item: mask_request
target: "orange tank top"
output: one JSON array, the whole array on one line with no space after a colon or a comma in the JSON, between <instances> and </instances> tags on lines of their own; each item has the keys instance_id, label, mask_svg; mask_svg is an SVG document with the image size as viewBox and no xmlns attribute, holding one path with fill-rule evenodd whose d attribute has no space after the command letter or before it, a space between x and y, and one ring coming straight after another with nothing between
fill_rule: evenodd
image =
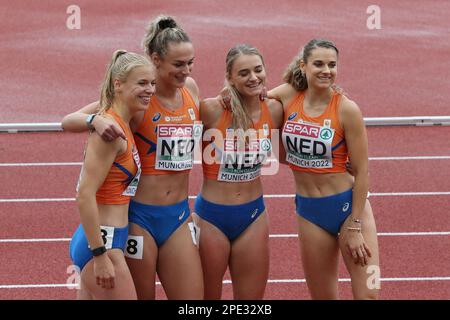
<instances>
[{"instance_id":1,"label":"orange tank top","mask_svg":"<svg viewBox=\"0 0 450 320\"><path fill-rule=\"evenodd\" d=\"M163 107L156 96L152 97L148 108L145 112L141 123L134 134L135 140L142 164L142 175L149 175L171 174L189 170L193 168L195 139L201 139L202 127L199 121L199 113L198 108L190 94L186 88L181 88L180 91L182 95L183 103L182 107L173 111L167 109Z\"/></svg>"},{"instance_id":2,"label":"orange tank top","mask_svg":"<svg viewBox=\"0 0 450 320\"><path fill-rule=\"evenodd\" d=\"M348 153L345 138L344 131L340 124L338 111L342 94L334 93L330 102L323 113L317 117L310 117L305 114L303 107L305 94L301 91L285 111L285 120L282 133L282 139L284 147L286 151L286 160L292 170L303 172L318 173L338 173L346 171L346 164L348 157Z\"/></svg>"},{"instance_id":3,"label":"orange tank top","mask_svg":"<svg viewBox=\"0 0 450 320\"><path fill-rule=\"evenodd\" d=\"M109 109L106 113L112 116L121 127L127 138L127 148L125 152L116 157L105 180L97 192L96 195L97 202L101 204L125 204L129 203L131 196L134 196L139 179L140 173L140 162L139 157L132 133L128 125L126 125L122 118L111 109Z\"/></svg>"},{"instance_id":4,"label":"orange tank top","mask_svg":"<svg viewBox=\"0 0 450 320\"><path fill-rule=\"evenodd\" d=\"M265 102L260 103L261 110L260 119L252 127L256 135L249 139L243 148L240 148L235 135L235 130L231 128L232 124L232 112L228 110L224 110L221 118L216 127L208 130L204 133L203 142L202 164L204 176L209 179L228 182L244 182L251 181L257 178L261 175L261 167L267 159L272 151L271 136L271 131L274 127L270 110Z\"/></svg>"}]
</instances>

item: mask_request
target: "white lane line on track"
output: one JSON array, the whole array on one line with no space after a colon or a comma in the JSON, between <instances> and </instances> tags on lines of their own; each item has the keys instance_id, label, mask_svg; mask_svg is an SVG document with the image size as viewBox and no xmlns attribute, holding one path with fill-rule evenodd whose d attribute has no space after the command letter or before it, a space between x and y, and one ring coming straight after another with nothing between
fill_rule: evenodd
<instances>
[{"instance_id":1,"label":"white lane line on track","mask_svg":"<svg viewBox=\"0 0 450 320\"><path fill-rule=\"evenodd\" d=\"M376 193L370 192L370 197L378 197L401 196L433 196L446 195L444 196L450 195L450 192L403 192L381 193ZM27 202L62 202L75 201L75 198L13 198L9 199L0 199L0 203L4 203ZM294 198L296 194L266 194L263 198ZM195 199L198 197L194 195L195 196L189 196L189 199Z\"/></svg>"},{"instance_id":2,"label":"white lane line on track","mask_svg":"<svg viewBox=\"0 0 450 320\"><path fill-rule=\"evenodd\" d=\"M448 232L380 232L376 234L379 236L450 236L450 231ZM296 238L299 236L296 234L270 234L269 237L272 238Z\"/></svg>"},{"instance_id":3,"label":"white lane line on track","mask_svg":"<svg viewBox=\"0 0 450 320\"><path fill-rule=\"evenodd\" d=\"M23 285L0 285L0 289L22 289L45 288L63 288L72 289L76 288L77 284L25 284ZM415 281L450 281L450 277L403 277L399 278L381 278L380 281L385 282L392 282ZM267 283L306 283L306 279L269 279ZM348 278L341 278L337 281L342 282L349 282L352 280ZM222 284L232 284L231 280L224 280ZM158 285L161 285L160 281L155 283Z\"/></svg>"},{"instance_id":4,"label":"white lane line on track","mask_svg":"<svg viewBox=\"0 0 450 320\"><path fill-rule=\"evenodd\" d=\"M415 160L449 160L450 156L399 156L397 157L369 157L369 161L394 161ZM22 167L43 166L81 166L83 162L39 162L37 163L0 163L0 167Z\"/></svg>"},{"instance_id":5,"label":"white lane line on track","mask_svg":"<svg viewBox=\"0 0 450 320\"><path fill-rule=\"evenodd\" d=\"M25 167L44 166L81 166L83 162L43 162L41 163L0 163L0 167Z\"/></svg>"},{"instance_id":6,"label":"white lane line on track","mask_svg":"<svg viewBox=\"0 0 450 320\"><path fill-rule=\"evenodd\" d=\"M72 238L28 238L26 239L0 239L0 243L27 243L48 242L69 242ZM379 236L450 236L450 231L446 232L382 232L376 234ZM272 238L296 238L299 236L296 234L270 234L269 237Z\"/></svg>"}]
</instances>

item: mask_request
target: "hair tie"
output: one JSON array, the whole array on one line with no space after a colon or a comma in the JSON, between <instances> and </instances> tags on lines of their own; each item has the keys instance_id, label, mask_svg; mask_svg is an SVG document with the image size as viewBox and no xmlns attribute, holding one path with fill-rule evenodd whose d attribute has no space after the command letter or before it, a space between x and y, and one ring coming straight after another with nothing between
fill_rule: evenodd
<instances>
[{"instance_id":1,"label":"hair tie","mask_svg":"<svg viewBox=\"0 0 450 320\"><path fill-rule=\"evenodd\" d=\"M173 28L177 27L177 26L174 20L169 18L164 19L160 20L158 24L161 30L168 28Z\"/></svg>"}]
</instances>

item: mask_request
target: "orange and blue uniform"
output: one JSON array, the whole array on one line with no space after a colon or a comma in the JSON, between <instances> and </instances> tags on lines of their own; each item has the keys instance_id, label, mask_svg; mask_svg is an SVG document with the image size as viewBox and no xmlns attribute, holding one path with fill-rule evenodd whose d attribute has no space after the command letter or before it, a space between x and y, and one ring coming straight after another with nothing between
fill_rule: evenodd
<instances>
[{"instance_id":1,"label":"orange and blue uniform","mask_svg":"<svg viewBox=\"0 0 450 320\"><path fill-rule=\"evenodd\" d=\"M317 173L331 173L346 172L346 163L348 158L348 154L345 139L344 131L340 124L338 111L341 98L341 95L336 93L332 96L330 103L322 114L316 117L311 117L305 114L303 107L304 93L299 93L285 111L285 120L282 133L283 137L283 142L286 152L286 159L291 169L295 171Z\"/></svg>"},{"instance_id":2,"label":"orange and blue uniform","mask_svg":"<svg viewBox=\"0 0 450 320\"><path fill-rule=\"evenodd\" d=\"M102 185L98 190L96 194L97 202L101 204L125 204L129 203L130 199L135 193L140 174L140 159L131 130L115 112L109 109L106 113L114 118L114 119L120 126L124 132L127 139L127 150L122 154L117 156L105 180Z\"/></svg>"},{"instance_id":3,"label":"orange and blue uniform","mask_svg":"<svg viewBox=\"0 0 450 320\"><path fill-rule=\"evenodd\" d=\"M260 178L261 168L271 151L271 131L274 127L270 111L266 103L261 101L260 105L261 111L259 120L253 126L255 136L247 135L249 139L241 149L237 140L235 130L231 128L233 116L231 111L225 110L215 129L222 137L215 137L214 142L203 141L203 173L205 178L230 183L248 182ZM250 202L238 205L224 205L211 202L205 199L199 194L195 203L195 212L203 219L216 226L233 242L265 209L262 195L257 199ZM213 152L205 154L206 147Z\"/></svg>"},{"instance_id":4,"label":"orange and blue uniform","mask_svg":"<svg viewBox=\"0 0 450 320\"><path fill-rule=\"evenodd\" d=\"M180 91L183 101L182 107L176 110L171 111L163 107L156 96L152 97L148 108L145 112L141 123L134 134L142 164L142 175L148 175L172 174L192 169L193 162L194 138L201 138L201 126L195 125L199 118L199 111L193 99L186 88L181 88Z\"/></svg>"},{"instance_id":5,"label":"orange and blue uniform","mask_svg":"<svg viewBox=\"0 0 450 320\"><path fill-rule=\"evenodd\" d=\"M348 152L345 140L345 134L339 119L339 109L342 95L334 92L329 103L323 113L315 118L304 113L304 104L305 92L300 92L286 109L282 137L283 144L286 151L286 160L293 171L319 174L342 173L346 172L346 163L348 159ZM352 206L352 188L342 193L330 196L318 198L310 198L296 194L296 206L298 214L333 234L337 235L342 224L351 212Z\"/></svg>"},{"instance_id":6,"label":"orange and blue uniform","mask_svg":"<svg viewBox=\"0 0 450 320\"><path fill-rule=\"evenodd\" d=\"M182 96L183 103L181 107L173 111L163 107L156 96L152 97L148 108L145 112L141 123L134 134L141 160L143 175L162 175L188 172L192 169L194 160L194 148L197 141L202 135L202 125L200 124L198 107L187 89L182 87L179 91ZM144 204L131 200L129 210L129 221L138 225L149 232L155 240L156 244L160 246L166 241L177 228L183 224L190 214L188 198L178 203L166 206ZM128 257L135 258L140 256L138 255Z\"/></svg>"},{"instance_id":7,"label":"orange and blue uniform","mask_svg":"<svg viewBox=\"0 0 450 320\"><path fill-rule=\"evenodd\" d=\"M131 198L135 193L139 181L140 171L140 162L139 157L130 128L124 122L111 108L105 112L114 119L120 126L124 132L127 138L127 148L125 152L116 157L103 183L98 190L96 194L96 199L98 204L109 205L119 205L128 204ZM70 243L70 255L73 262L81 271L84 267L93 257L82 225L80 224L74 234ZM106 249L118 248L124 251L128 235L128 225L124 227L101 226L100 228ZM83 168L79 177L82 179Z\"/></svg>"}]
</instances>

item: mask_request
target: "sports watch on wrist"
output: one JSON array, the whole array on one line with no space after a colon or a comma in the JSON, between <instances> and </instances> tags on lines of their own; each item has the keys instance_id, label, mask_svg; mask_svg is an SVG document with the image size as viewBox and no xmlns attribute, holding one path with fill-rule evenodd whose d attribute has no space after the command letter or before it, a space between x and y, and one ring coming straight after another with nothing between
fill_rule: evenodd
<instances>
[{"instance_id":1,"label":"sports watch on wrist","mask_svg":"<svg viewBox=\"0 0 450 320\"><path fill-rule=\"evenodd\" d=\"M105 246L102 246L91 250L91 252L94 257L99 256L105 253L107 250Z\"/></svg>"},{"instance_id":2,"label":"sports watch on wrist","mask_svg":"<svg viewBox=\"0 0 450 320\"><path fill-rule=\"evenodd\" d=\"M92 123L96 115L97 114L89 114L86 118L86 120L85 121L87 126L89 130L93 130L95 129Z\"/></svg>"}]
</instances>

